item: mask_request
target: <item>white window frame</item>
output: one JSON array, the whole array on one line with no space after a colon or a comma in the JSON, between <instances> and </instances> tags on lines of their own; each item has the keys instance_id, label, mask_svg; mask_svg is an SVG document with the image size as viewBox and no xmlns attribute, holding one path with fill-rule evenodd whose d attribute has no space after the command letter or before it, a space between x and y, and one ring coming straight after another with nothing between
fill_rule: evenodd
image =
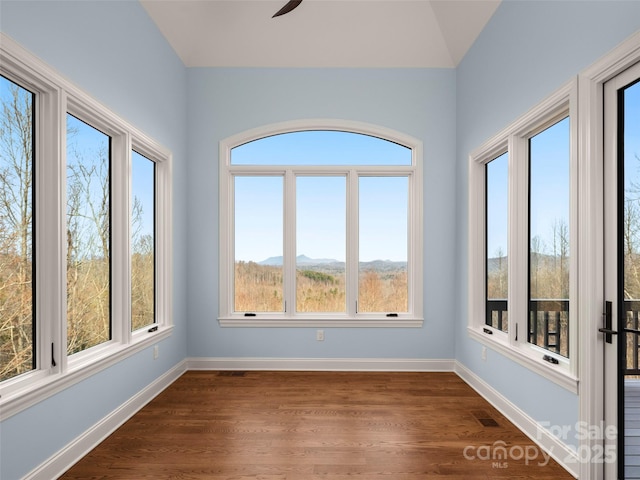
<instances>
[{"instance_id":1,"label":"white window frame","mask_svg":"<svg viewBox=\"0 0 640 480\"><path fill-rule=\"evenodd\" d=\"M423 215L422 210L423 186L422 169L423 157L422 142L410 136L385 128L360 122L329 119L308 119L269 125L244 132L222 140L219 145L220 166L219 171L219 209L220 221L219 312L218 321L221 326L246 327L398 327L420 328L423 324ZM409 179L408 250L409 307L407 313L397 313L398 317L389 318L385 314L357 313L354 305L348 305L346 313L316 313L306 314L290 311L277 313L261 313L254 317L246 317L243 312L234 312L234 253L233 184L234 174L252 175L266 174L283 175L287 172L321 175L342 175L347 177L347 181L357 181L357 172L369 175L406 175ZM340 131L368 135L397 143L411 149L412 161L410 166L274 166L231 165L231 149L251 141L279 134L311 130ZM357 248L357 222L348 222L348 248ZM295 242L289 242L284 251L285 258L295 258ZM285 208L286 214L285 225L294 225L295 209ZM358 199L348 199L347 216L354 214ZM351 255L352 263L346 268L357 269L357 255Z\"/></svg>"},{"instance_id":2,"label":"white window frame","mask_svg":"<svg viewBox=\"0 0 640 480\"><path fill-rule=\"evenodd\" d=\"M572 392L577 394L577 359L579 306L577 301L578 218L577 103L577 82L573 79L512 124L487 141L469 155L469 227L468 250L469 257L468 298L468 333L470 337L493 349ZM569 344L570 355L568 359L528 342L529 224L529 157L528 142L534 135L568 116L570 123L570 213L569 226L571 250L569 272L570 277ZM508 230L508 334L485 324L486 286L485 186L486 164L508 151L509 181ZM542 359L547 355L558 361L557 365Z\"/></svg>"},{"instance_id":3,"label":"white window frame","mask_svg":"<svg viewBox=\"0 0 640 480\"><path fill-rule=\"evenodd\" d=\"M35 93L36 111L35 158L33 167L36 179L34 258L36 265L34 280L36 287L34 299L36 332L35 342L36 369L0 383L0 421L5 419L169 336L172 331L172 282L171 197L172 153L163 147L78 88L9 37L0 32L0 73L15 83ZM66 353L66 120L68 112L112 137L111 160L111 306L112 337L109 341L72 355ZM156 163L156 320L157 330L130 331L130 234L131 154L132 148Z\"/></svg>"}]
</instances>

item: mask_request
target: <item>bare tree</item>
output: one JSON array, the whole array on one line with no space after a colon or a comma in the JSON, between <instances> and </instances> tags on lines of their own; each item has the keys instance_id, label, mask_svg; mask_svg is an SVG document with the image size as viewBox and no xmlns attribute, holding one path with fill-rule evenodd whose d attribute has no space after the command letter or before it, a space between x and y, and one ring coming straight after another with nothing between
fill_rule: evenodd
<instances>
[{"instance_id":1,"label":"bare tree","mask_svg":"<svg viewBox=\"0 0 640 480\"><path fill-rule=\"evenodd\" d=\"M625 195L623 225L624 251L624 296L628 299L640 299L640 189L640 185L633 181L625 191ZM640 158L636 153L635 157L640 164Z\"/></svg>"},{"instance_id":2,"label":"bare tree","mask_svg":"<svg viewBox=\"0 0 640 480\"><path fill-rule=\"evenodd\" d=\"M7 379L33 369L33 305L32 282L32 223L33 215L32 200L33 178L33 137L32 94L5 79L0 79L7 86L6 93L1 97L0 138L0 380Z\"/></svg>"},{"instance_id":3,"label":"bare tree","mask_svg":"<svg viewBox=\"0 0 640 480\"><path fill-rule=\"evenodd\" d=\"M72 119L68 121L67 142L67 353L72 354L86 349L108 340L110 336L110 221L109 154L105 139L97 144L85 141L83 130L90 128Z\"/></svg>"}]
</instances>

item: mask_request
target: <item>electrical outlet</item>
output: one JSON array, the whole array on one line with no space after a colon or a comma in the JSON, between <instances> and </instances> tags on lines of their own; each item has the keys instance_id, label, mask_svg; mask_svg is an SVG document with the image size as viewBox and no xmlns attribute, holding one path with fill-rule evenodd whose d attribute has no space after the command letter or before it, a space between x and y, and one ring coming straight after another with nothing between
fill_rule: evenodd
<instances>
[{"instance_id":1,"label":"electrical outlet","mask_svg":"<svg viewBox=\"0 0 640 480\"><path fill-rule=\"evenodd\" d=\"M322 330L317 330L316 333L316 340L319 341L324 341L324 331Z\"/></svg>"},{"instance_id":2,"label":"electrical outlet","mask_svg":"<svg viewBox=\"0 0 640 480\"><path fill-rule=\"evenodd\" d=\"M156 344L153 348L153 356L154 360L158 358L159 354L159 346L157 345Z\"/></svg>"},{"instance_id":3,"label":"electrical outlet","mask_svg":"<svg viewBox=\"0 0 640 480\"><path fill-rule=\"evenodd\" d=\"M486 346L482 346L481 359L484 361L488 360L487 359L487 348Z\"/></svg>"}]
</instances>

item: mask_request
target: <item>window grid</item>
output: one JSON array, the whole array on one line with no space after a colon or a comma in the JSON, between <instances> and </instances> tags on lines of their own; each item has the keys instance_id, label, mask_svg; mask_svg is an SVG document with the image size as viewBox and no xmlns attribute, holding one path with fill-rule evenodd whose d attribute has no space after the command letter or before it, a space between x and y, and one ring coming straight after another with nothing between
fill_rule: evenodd
<instances>
[{"instance_id":1,"label":"window grid","mask_svg":"<svg viewBox=\"0 0 640 480\"><path fill-rule=\"evenodd\" d=\"M357 227L358 189L358 179L368 177L406 177L408 184L408 194L411 199L407 224L408 235L414 235L407 248L409 268L408 274L413 290L421 291L422 277L418 270L422 263L421 234L421 200L422 191L414 186L421 174L421 168L417 160L421 155L421 146L418 141L405 137L400 137L394 132L390 135L375 132L375 136L403 145L411 145L411 165L392 166L378 165L232 165L231 152L236 145L244 145L257 139L273 136L274 130L284 133L304 130L303 122L309 130L319 129L315 120L276 125L250 132L225 140L220 145L221 162L220 180L221 258L236 258L233 253L228 255L222 252L231 252L234 244L233 235L225 235L224 232L233 232L233 206L234 197L232 190L233 178L242 175L284 175L284 215L286 219L284 230L284 260L283 264L285 299L285 312L261 314L257 312L234 311L235 293L224 285L233 284L233 264L221 265L220 276L220 308L219 321L221 325L261 326L302 325L307 326L324 324L342 326L420 326L422 322L422 294L409 293L410 307L403 312L357 312L358 270L358 231ZM347 298L346 312L332 312L324 311L302 312L296 311L295 289L296 257L307 252L297 252L295 212L296 196L296 179L307 177L328 178L326 177L346 177L347 226L345 267L348 273L346 280ZM354 132L372 135L376 128L347 122L348 128L344 128L346 122L336 121L329 130L345 133ZM319 280L335 280L324 276ZM328 284L327 292L333 288Z\"/></svg>"},{"instance_id":2,"label":"window grid","mask_svg":"<svg viewBox=\"0 0 640 480\"><path fill-rule=\"evenodd\" d=\"M564 185L568 198L566 205L569 216L566 227L567 237L575 243L577 224L577 163L576 148L577 128L575 120L576 82L570 82L470 154L469 163L469 307L468 333L471 337L572 391L577 389L575 378L577 367L575 355L568 353L575 352L577 307L573 307L561 315L561 321L569 324L562 329L566 336L562 347L555 348L552 334L548 345L543 341L535 343L530 330L531 302L529 298L530 232L529 210L530 206L530 139L565 119L567 123L565 142L568 181ZM508 329L498 329L496 325L489 321L487 281L489 269L488 262L489 252L487 200L488 188L488 165L504 153L508 152L508 291L507 313ZM574 255L567 255L568 266L565 271L569 278L577 279L577 261ZM570 281L567 299L559 303L562 310L575 295L577 282ZM555 333L551 320L548 333Z\"/></svg>"}]
</instances>

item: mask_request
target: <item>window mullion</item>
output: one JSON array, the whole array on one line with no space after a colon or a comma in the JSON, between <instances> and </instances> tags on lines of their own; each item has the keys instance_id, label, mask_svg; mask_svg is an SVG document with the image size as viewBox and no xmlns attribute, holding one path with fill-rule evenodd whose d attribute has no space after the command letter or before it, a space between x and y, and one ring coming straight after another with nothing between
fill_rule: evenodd
<instances>
[{"instance_id":1,"label":"window mullion","mask_svg":"<svg viewBox=\"0 0 640 480\"><path fill-rule=\"evenodd\" d=\"M230 209L220 209L220 229L229 233L226 235L220 235L220 239L219 254L221 258L235 259L235 251L232 232L235 232L234 216L235 208L235 194L234 189L235 175L229 173L228 169L225 165L221 163L221 168L220 175L225 180L220 182L219 202L222 204L228 204ZM234 277L234 261L220 266L219 285L220 301L224 303L226 307L225 314L230 314L234 309L233 297L234 293L233 281ZM158 271L158 275L161 276L163 272ZM160 196L161 199L165 198Z\"/></svg>"},{"instance_id":2,"label":"window mullion","mask_svg":"<svg viewBox=\"0 0 640 480\"><path fill-rule=\"evenodd\" d=\"M569 358L577 358L578 346L578 318L581 306L578 301L579 269L578 259L579 245L579 179L578 142L577 99L577 85L573 85L570 95L569 115L570 121L570 191L569 236L570 240L569 247L570 254L569 275L569 283L570 287L569 294L569 324L568 328L569 336ZM578 375L578 361L570 361L571 374Z\"/></svg>"},{"instance_id":3,"label":"window mullion","mask_svg":"<svg viewBox=\"0 0 640 480\"><path fill-rule=\"evenodd\" d=\"M171 234L173 230L172 225L171 204L172 204L170 183L172 176L172 159L170 154L161 154L164 160L156 163L156 175L155 179L156 191L155 227L156 243L156 256L155 261L156 273L155 277L156 287L156 297L155 301L156 315L156 323L160 326L169 326L172 322L172 298L171 294L173 282L171 255L169 253L172 248Z\"/></svg>"},{"instance_id":4,"label":"window mullion","mask_svg":"<svg viewBox=\"0 0 640 480\"><path fill-rule=\"evenodd\" d=\"M358 172L354 169L350 169L347 173L347 210L346 220L347 224L346 235L346 304L347 315L354 316L358 313L357 308L358 291L359 259L359 253L358 249L359 241L359 201L358 203L359 194L358 190L359 180Z\"/></svg>"},{"instance_id":5,"label":"window mullion","mask_svg":"<svg viewBox=\"0 0 640 480\"><path fill-rule=\"evenodd\" d=\"M36 146L34 167L36 171L35 253L36 261L36 309L38 370L54 374L66 371L66 320L65 230L66 218L65 211L65 191L66 177L64 156L65 146L62 135L64 131L66 110L64 94L57 89L38 95L36 111Z\"/></svg>"},{"instance_id":6,"label":"window mullion","mask_svg":"<svg viewBox=\"0 0 640 480\"><path fill-rule=\"evenodd\" d=\"M111 303L112 340L119 343L129 343L131 339L131 323L130 314L131 310L130 251L130 202L131 180L131 146L130 136L125 134L112 137L111 156L111 262L112 273L111 286L112 295Z\"/></svg>"},{"instance_id":7,"label":"window mullion","mask_svg":"<svg viewBox=\"0 0 640 480\"><path fill-rule=\"evenodd\" d=\"M526 139L512 135L509 139L509 227L508 250L510 256L508 265L509 299L508 309L509 327L509 341L511 345L526 345L527 341L528 317L528 248L528 238L529 228L528 224L529 212L529 163Z\"/></svg>"},{"instance_id":8,"label":"window mullion","mask_svg":"<svg viewBox=\"0 0 640 480\"><path fill-rule=\"evenodd\" d=\"M283 261L284 285L285 317L294 317L296 309L296 206L296 175L291 169L287 169L284 178L284 194L283 198L284 232Z\"/></svg>"}]
</instances>

